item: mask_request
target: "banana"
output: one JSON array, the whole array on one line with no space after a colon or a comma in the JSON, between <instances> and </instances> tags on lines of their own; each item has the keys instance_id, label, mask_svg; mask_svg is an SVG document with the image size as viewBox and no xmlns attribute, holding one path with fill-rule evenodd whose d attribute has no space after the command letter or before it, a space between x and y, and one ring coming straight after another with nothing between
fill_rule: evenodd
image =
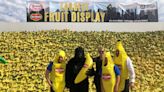
<instances>
[{"instance_id":1,"label":"banana","mask_svg":"<svg viewBox=\"0 0 164 92\"><path fill-rule=\"evenodd\" d=\"M85 62L82 68L76 77L74 81L75 84L77 84L81 82L82 81L87 78L86 71L87 73L87 70L91 68L93 64L93 62L92 58L91 58L89 53L88 52L85 56L86 58Z\"/></svg>"},{"instance_id":2,"label":"banana","mask_svg":"<svg viewBox=\"0 0 164 92\"><path fill-rule=\"evenodd\" d=\"M164 83L163 79L164 77L164 71L163 69L164 61L163 57L164 53L163 39L164 31L148 32L129 32L131 33L125 32L110 32L106 31L98 32L92 31L94 32L84 32L70 31L66 32L63 30L46 30L42 31L34 30L34 32L27 32L29 31L21 32L0 32L0 55L3 56L7 55L12 57L7 58L3 58L9 62L11 61L16 63L11 64L4 64L0 62L0 92L27 92L29 83L35 84L35 86L44 85L44 89L35 87L33 91L38 91L42 90L42 92L49 92L49 87L47 83L45 78L41 79L37 77L34 79L29 78L34 75L30 73L34 73L35 76L43 77L45 69L49 60L54 60L54 55L56 55L56 50L60 49L64 49L68 53L68 60L73 57L73 53L74 49L78 46L82 46L88 51L93 51L89 54L95 57L98 55L97 49L99 45L103 45L104 44L103 48L110 48L110 51L113 52L115 51L115 46L114 46L116 38L122 39L123 37L125 43L127 47L125 48L133 61L135 69L136 75L136 80L135 87L132 92L146 92L144 91L153 92L162 92ZM37 63L41 64L38 69L34 70L30 69ZM20 77L19 81L11 81L5 83L4 78L18 80L19 76ZM94 92L95 90L95 85L91 85ZM51 41L54 45L48 45ZM63 43L69 44L63 47ZM14 74L17 74L18 77L14 77ZM36 82L41 80L43 83ZM39 44L35 44L36 40ZM41 52L40 56L37 52ZM19 65L18 69L14 69ZM5 88L9 85L9 89ZM18 87L23 89L18 90ZM86 37L85 41L82 39ZM17 43L19 47L16 48ZM36 60L35 64L32 62ZM146 75L152 75L150 77ZM144 78L150 78L147 80ZM155 80L151 80L152 77ZM68 90L64 92L69 92ZM114 55L114 53L110 53ZM17 86L13 86L17 84Z\"/></svg>"}]
</instances>

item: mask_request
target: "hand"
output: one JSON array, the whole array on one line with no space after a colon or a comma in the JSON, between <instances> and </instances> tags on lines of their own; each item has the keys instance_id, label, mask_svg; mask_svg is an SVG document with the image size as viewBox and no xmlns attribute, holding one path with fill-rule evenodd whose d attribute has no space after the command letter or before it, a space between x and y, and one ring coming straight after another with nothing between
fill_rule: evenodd
<instances>
[{"instance_id":1,"label":"hand","mask_svg":"<svg viewBox=\"0 0 164 92\"><path fill-rule=\"evenodd\" d=\"M118 92L118 86L115 86L114 88L114 92Z\"/></svg>"},{"instance_id":2,"label":"hand","mask_svg":"<svg viewBox=\"0 0 164 92\"><path fill-rule=\"evenodd\" d=\"M70 84L66 82L66 88L70 88L72 86Z\"/></svg>"},{"instance_id":3,"label":"hand","mask_svg":"<svg viewBox=\"0 0 164 92\"><path fill-rule=\"evenodd\" d=\"M65 89L67 91L70 92L69 88L65 87L63 91L64 92Z\"/></svg>"},{"instance_id":4,"label":"hand","mask_svg":"<svg viewBox=\"0 0 164 92\"><path fill-rule=\"evenodd\" d=\"M133 89L131 88L134 88L135 84L134 86L134 82L130 82L129 87L129 88Z\"/></svg>"},{"instance_id":5,"label":"hand","mask_svg":"<svg viewBox=\"0 0 164 92\"><path fill-rule=\"evenodd\" d=\"M93 72L92 69L88 69L86 72L87 77L88 76L92 76Z\"/></svg>"}]
</instances>

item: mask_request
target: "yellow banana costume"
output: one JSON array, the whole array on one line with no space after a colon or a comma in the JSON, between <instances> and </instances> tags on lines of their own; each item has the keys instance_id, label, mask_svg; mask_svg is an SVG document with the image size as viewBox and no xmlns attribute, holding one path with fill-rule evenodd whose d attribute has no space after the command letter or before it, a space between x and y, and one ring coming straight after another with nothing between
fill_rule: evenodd
<instances>
[{"instance_id":1,"label":"yellow banana costume","mask_svg":"<svg viewBox=\"0 0 164 92\"><path fill-rule=\"evenodd\" d=\"M115 54L114 58L114 62L119 68L121 73L120 78L120 82L118 91L120 92L124 90L125 86L125 80L129 78L129 75L127 66L126 61L128 57L125 51L125 50L122 45L121 41L118 41L116 45L116 50L120 51L119 52L119 54L117 57Z\"/></svg>"},{"instance_id":2,"label":"yellow banana costume","mask_svg":"<svg viewBox=\"0 0 164 92\"><path fill-rule=\"evenodd\" d=\"M101 88L102 86L102 92L114 92L114 90L116 79L114 68L114 65L110 52L106 52L102 63L102 78L101 76L102 84ZM105 62L105 59L107 59L106 62L107 60L107 64L108 65L104 66Z\"/></svg>"},{"instance_id":3,"label":"yellow banana costume","mask_svg":"<svg viewBox=\"0 0 164 92\"><path fill-rule=\"evenodd\" d=\"M88 69L92 67L93 63L93 62L92 58L91 58L89 53L88 53L85 55L86 59L84 65L76 77L74 81L75 84L77 84L81 82L82 81L87 78L87 77L86 73Z\"/></svg>"},{"instance_id":4,"label":"yellow banana costume","mask_svg":"<svg viewBox=\"0 0 164 92\"><path fill-rule=\"evenodd\" d=\"M53 63L52 70L50 74L50 79L52 82L53 87L52 85L52 87L55 92L63 92L63 91L65 87L65 73L66 67L65 56L65 52L61 50L60 50L58 54L55 58L54 62ZM63 57L63 59L64 61L60 63L58 63L58 61L59 57Z\"/></svg>"}]
</instances>

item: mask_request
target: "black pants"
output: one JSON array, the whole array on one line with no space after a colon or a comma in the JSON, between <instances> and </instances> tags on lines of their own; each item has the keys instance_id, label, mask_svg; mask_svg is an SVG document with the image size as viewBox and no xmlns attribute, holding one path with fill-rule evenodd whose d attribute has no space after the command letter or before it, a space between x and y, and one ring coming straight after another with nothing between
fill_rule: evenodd
<instances>
[{"instance_id":1,"label":"black pants","mask_svg":"<svg viewBox=\"0 0 164 92\"><path fill-rule=\"evenodd\" d=\"M88 88L84 88L78 89L74 88L70 88L70 92L88 92Z\"/></svg>"},{"instance_id":2,"label":"black pants","mask_svg":"<svg viewBox=\"0 0 164 92\"><path fill-rule=\"evenodd\" d=\"M129 80L128 78L125 82L125 87L123 91L121 92L129 92Z\"/></svg>"},{"instance_id":3,"label":"black pants","mask_svg":"<svg viewBox=\"0 0 164 92\"><path fill-rule=\"evenodd\" d=\"M72 86L70 89L70 92L89 92L88 89L89 91L89 87L88 82L87 84L79 85Z\"/></svg>"},{"instance_id":4,"label":"black pants","mask_svg":"<svg viewBox=\"0 0 164 92\"><path fill-rule=\"evenodd\" d=\"M100 79L102 77L98 76L95 76L94 81L96 88L96 92L101 92L101 88Z\"/></svg>"}]
</instances>

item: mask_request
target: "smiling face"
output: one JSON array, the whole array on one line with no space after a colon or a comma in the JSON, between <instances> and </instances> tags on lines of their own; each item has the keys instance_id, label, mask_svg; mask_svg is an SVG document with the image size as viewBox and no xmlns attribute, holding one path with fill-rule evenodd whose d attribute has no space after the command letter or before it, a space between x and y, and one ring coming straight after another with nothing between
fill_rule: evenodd
<instances>
[{"instance_id":1,"label":"smiling face","mask_svg":"<svg viewBox=\"0 0 164 92\"><path fill-rule=\"evenodd\" d=\"M104 54L104 48L100 47L98 50L98 51L100 58L102 58Z\"/></svg>"},{"instance_id":2,"label":"smiling face","mask_svg":"<svg viewBox=\"0 0 164 92\"><path fill-rule=\"evenodd\" d=\"M64 51L63 50L59 50L57 56L55 57L55 61L59 63L61 63L65 61L66 55Z\"/></svg>"}]
</instances>

